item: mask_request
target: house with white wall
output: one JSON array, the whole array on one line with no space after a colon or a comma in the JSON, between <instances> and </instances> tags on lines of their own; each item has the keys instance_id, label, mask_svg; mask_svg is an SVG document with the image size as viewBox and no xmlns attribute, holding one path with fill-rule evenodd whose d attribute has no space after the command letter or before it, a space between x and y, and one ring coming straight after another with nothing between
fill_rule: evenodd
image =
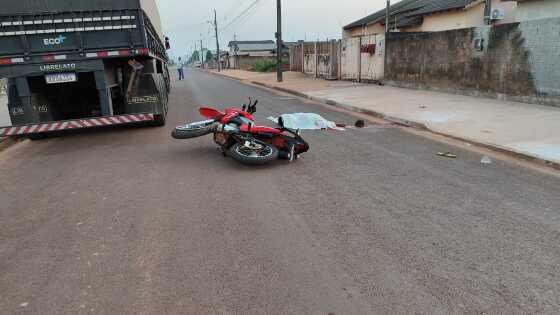
<instances>
[{"instance_id":1,"label":"house with white wall","mask_svg":"<svg viewBox=\"0 0 560 315\"><path fill-rule=\"evenodd\" d=\"M492 0L403 0L392 5L390 9L389 29L393 32L431 32L482 26L486 24L488 16L491 24L502 24L515 22L516 18L515 11L518 4L514 1ZM343 29L343 37L351 37L378 34L383 34L385 30L385 23L386 9L377 12L347 25Z\"/></svg>"}]
</instances>

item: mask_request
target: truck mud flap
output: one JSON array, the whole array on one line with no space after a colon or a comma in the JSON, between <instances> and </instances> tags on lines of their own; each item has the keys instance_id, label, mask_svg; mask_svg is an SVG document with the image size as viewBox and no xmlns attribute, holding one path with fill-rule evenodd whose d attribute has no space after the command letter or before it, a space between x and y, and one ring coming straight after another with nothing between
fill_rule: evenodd
<instances>
[{"instance_id":1,"label":"truck mud flap","mask_svg":"<svg viewBox=\"0 0 560 315\"><path fill-rule=\"evenodd\" d=\"M151 114L131 114L112 116L90 118L52 122L26 125L9 127L0 127L0 136L13 136L35 134L53 132L67 130L73 130L109 126L143 123L154 121L154 115L150 113Z\"/></svg>"}]
</instances>

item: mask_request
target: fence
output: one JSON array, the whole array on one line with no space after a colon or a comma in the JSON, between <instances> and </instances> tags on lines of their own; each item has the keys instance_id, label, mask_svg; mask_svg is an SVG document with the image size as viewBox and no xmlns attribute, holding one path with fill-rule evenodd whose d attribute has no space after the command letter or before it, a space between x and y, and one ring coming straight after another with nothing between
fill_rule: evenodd
<instances>
[{"instance_id":1,"label":"fence","mask_svg":"<svg viewBox=\"0 0 560 315\"><path fill-rule=\"evenodd\" d=\"M318 77L329 79L337 79L363 81L375 81L383 79L384 69L384 35L369 35L367 36L321 42L300 42L290 48L290 70L301 72Z\"/></svg>"}]
</instances>

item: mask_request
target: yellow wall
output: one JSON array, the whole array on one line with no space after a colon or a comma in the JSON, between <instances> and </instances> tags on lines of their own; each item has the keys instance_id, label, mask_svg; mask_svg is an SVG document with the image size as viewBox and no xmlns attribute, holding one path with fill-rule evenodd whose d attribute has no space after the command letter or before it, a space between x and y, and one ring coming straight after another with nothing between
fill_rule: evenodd
<instances>
[{"instance_id":1,"label":"yellow wall","mask_svg":"<svg viewBox=\"0 0 560 315\"><path fill-rule=\"evenodd\" d=\"M357 27L353 29L346 31L344 31L343 36L344 38L360 36L369 35L380 34L384 34L385 30L384 26L379 23L375 23L377 24L373 24L366 26L368 27Z\"/></svg>"},{"instance_id":2,"label":"yellow wall","mask_svg":"<svg viewBox=\"0 0 560 315\"><path fill-rule=\"evenodd\" d=\"M424 17L424 20L421 26L417 28L419 31L426 32L432 32L463 28L467 27L466 24L466 11L447 11L449 12L438 13L430 15Z\"/></svg>"},{"instance_id":3,"label":"yellow wall","mask_svg":"<svg viewBox=\"0 0 560 315\"><path fill-rule=\"evenodd\" d=\"M479 3L469 6L465 9L461 10L438 13L430 15L424 17L424 22L421 26L418 31L439 31L457 29L461 28L480 27L485 25L484 18L484 2L480 1ZM515 10L517 5L514 1L503 2L500 0L492 0L492 10L497 9L501 9L504 13L504 20L494 22L494 24L498 24L511 23L515 22Z\"/></svg>"},{"instance_id":4,"label":"yellow wall","mask_svg":"<svg viewBox=\"0 0 560 315\"><path fill-rule=\"evenodd\" d=\"M484 1L479 0L479 2L466 8L466 9L437 13L425 16L421 25L400 29L401 32L431 32L474 27L480 27L485 25L484 20ZM512 1L503 2L500 0L493 0L492 5L493 9L501 9L504 13L505 19L501 21L497 21L493 24L498 24L511 23L515 22L515 11L517 4ZM379 23L368 25L367 28L362 27L358 27L349 31L344 31L344 37L350 37L375 34L384 34L384 27Z\"/></svg>"}]
</instances>

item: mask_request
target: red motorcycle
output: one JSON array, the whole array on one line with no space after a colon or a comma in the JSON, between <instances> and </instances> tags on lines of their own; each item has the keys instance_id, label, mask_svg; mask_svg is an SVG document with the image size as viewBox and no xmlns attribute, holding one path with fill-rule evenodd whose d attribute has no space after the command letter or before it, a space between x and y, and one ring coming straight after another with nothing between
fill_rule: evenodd
<instances>
[{"instance_id":1,"label":"red motorcycle","mask_svg":"<svg viewBox=\"0 0 560 315\"><path fill-rule=\"evenodd\" d=\"M228 108L223 112L211 108L203 107L199 109L200 114L208 120L188 124L176 127L171 134L174 139L188 139L213 134L215 143L219 145L224 155L230 154L236 161L246 164L257 165L267 163L277 159L283 159L291 161L297 159L299 155L309 150L309 145L300 135L299 130L292 130L284 127L281 118L278 122L280 128L275 128L256 125L253 115L256 111L257 101L249 100L249 105L243 105L242 109Z\"/></svg>"}]
</instances>

